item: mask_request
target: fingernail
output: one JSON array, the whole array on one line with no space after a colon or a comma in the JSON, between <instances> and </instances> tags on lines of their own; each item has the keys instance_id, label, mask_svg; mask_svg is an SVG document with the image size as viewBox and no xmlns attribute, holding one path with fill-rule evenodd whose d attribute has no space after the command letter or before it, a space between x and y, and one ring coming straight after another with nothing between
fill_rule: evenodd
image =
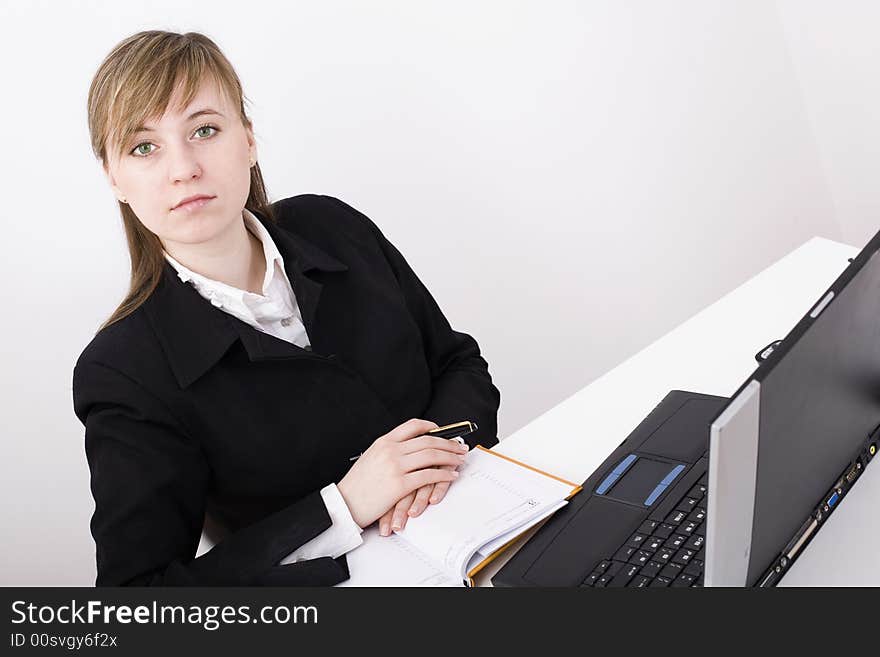
<instances>
[{"instance_id":1,"label":"fingernail","mask_svg":"<svg viewBox=\"0 0 880 657\"><path fill-rule=\"evenodd\" d=\"M415 516L419 513L420 509L419 507L414 507L410 509L408 513L409 513L410 517L414 517Z\"/></svg>"},{"instance_id":2,"label":"fingernail","mask_svg":"<svg viewBox=\"0 0 880 657\"><path fill-rule=\"evenodd\" d=\"M452 471L452 476L454 477L458 477L460 473L457 471Z\"/></svg>"},{"instance_id":3,"label":"fingernail","mask_svg":"<svg viewBox=\"0 0 880 657\"><path fill-rule=\"evenodd\" d=\"M431 497L429 501L431 502L429 503L437 503L439 498L437 497Z\"/></svg>"},{"instance_id":4,"label":"fingernail","mask_svg":"<svg viewBox=\"0 0 880 657\"><path fill-rule=\"evenodd\" d=\"M380 528L380 535L383 536L387 536L389 532L388 533L388 528L387 524L383 524Z\"/></svg>"},{"instance_id":5,"label":"fingernail","mask_svg":"<svg viewBox=\"0 0 880 657\"><path fill-rule=\"evenodd\" d=\"M396 518L392 521L392 529L395 530L399 530L401 527L401 523L400 519Z\"/></svg>"}]
</instances>

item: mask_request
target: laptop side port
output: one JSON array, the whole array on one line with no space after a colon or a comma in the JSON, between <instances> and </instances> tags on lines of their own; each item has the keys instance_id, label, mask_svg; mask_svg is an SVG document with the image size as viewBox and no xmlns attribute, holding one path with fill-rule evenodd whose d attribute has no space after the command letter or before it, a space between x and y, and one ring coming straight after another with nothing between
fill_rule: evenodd
<instances>
[{"instance_id":1,"label":"laptop side port","mask_svg":"<svg viewBox=\"0 0 880 657\"><path fill-rule=\"evenodd\" d=\"M857 461L852 467L845 477L847 483L852 484L857 477L861 468L861 462Z\"/></svg>"}]
</instances>

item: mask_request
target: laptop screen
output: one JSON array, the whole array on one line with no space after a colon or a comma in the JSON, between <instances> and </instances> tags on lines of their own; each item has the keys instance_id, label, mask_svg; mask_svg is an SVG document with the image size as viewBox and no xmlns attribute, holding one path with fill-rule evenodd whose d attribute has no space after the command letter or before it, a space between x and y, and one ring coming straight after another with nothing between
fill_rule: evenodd
<instances>
[{"instance_id":1,"label":"laptop screen","mask_svg":"<svg viewBox=\"0 0 880 657\"><path fill-rule=\"evenodd\" d=\"M865 262L844 285L835 284L836 294L816 319L804 329L799 325L785 341L786 350L757 371L754 378L760 381L760 414L751 556L749 560L747 583L752 586L777 556L854 457L869 435L880 423L880 258L876 254L876 237L861 254L852 269Z\"/></svg>"}]
</instances>

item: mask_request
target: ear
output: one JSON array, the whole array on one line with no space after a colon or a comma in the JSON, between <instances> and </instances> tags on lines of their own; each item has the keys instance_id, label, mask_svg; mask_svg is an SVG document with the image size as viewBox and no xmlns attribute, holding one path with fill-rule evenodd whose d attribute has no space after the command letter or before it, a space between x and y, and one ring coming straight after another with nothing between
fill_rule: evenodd
<instances>
[{"instance_id":1,"label":"ear","mask_svg":"<svg viewBox=\"0 0 880 657\"><path fill-rule=\"evenodd\" d=\"M108 162L105 160L102 165L103 172L107 178L108 182L112 189L114 194L118 200L126 197L125 195L116 183L115 177L113 175L110 169Z\"/></svg>"},{"instance_id":2,"label":"ear","mask_svg":"<svg viewBox=\"0 0 880 657\"><path fill-rule=\"evenodd\" d=\"M256 162L257 158L257 151L256 144L253 132L252 127L246 127L246 136L248 144L249 156L252 161Z\"/></svg>"}]
</instances>

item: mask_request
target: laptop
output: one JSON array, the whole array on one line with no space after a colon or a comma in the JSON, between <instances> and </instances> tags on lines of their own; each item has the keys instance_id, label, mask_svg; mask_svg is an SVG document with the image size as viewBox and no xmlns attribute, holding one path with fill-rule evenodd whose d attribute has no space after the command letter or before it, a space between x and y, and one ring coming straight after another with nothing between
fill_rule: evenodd
<instances>
[{"instance_id":1,"label":"laptop","mask_svg":"<svg viewBox=\"0 0 880 657\"><path fill-rule=\"evenodd\" d=\"M788 334L755 355L760 365L730 398L673 389L583 483L583 490L544 524L491 579L494 586L638 587L775 586L843 501L880 448L880 249L879 232Z\"/></svg>"}]
</instances>

